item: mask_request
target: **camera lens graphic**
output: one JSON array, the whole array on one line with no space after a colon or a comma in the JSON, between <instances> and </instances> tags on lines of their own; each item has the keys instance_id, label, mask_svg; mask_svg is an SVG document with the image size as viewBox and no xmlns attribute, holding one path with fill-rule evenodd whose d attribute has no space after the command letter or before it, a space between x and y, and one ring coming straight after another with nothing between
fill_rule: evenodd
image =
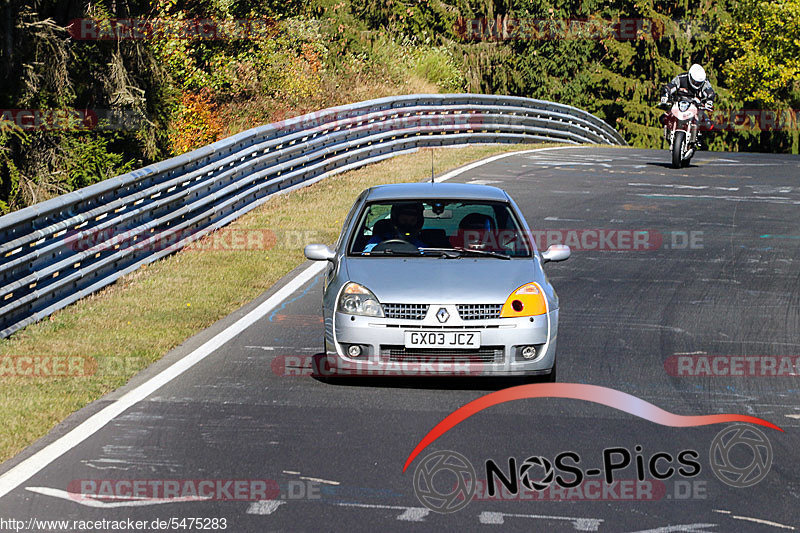
<instances>
[{"instance_id":1,"label":"camera lens graphic","mask_svg":"<svg viewBox=\"0 0 800 533\"><path fill-rule=\"evenodd\" d=\"M741 424L737 424L720 431L712 441L709 454L709 459L712 470L723 483L736 488L750 487L760 482L768 473L772 464L773 454L771 445L765 434L752 426Z\"/></svg>"},{"instance_id":2,"label":"camera lens graphic","mask_svg":"<svg viewBox=\"0 0 800 533\"><path fill-rule=\"evenodd\" d=\"M419 463L414 472L414 490L417 497L424 506L438 513L449 513L457 511L467 506L473 497L476 490L476 474L473 466L464 456L456 452L444 450L432 453L427 456Z\"/></svg>"},{"instance_id":3,"label":"camera lens graphic","mask_svg":"<svg viewBox=\"0 0 800 533\"><path fill-rule=\"evenodd\" d=\"M554 470L550 461L544 457L538 456L528 457L522 465L520 469L520 476L522 484L529 489L539 491L543 490L550 486L554 478ZM536 468L543 470L544 474L540 480L531 479L531 469Z\"/></svg>"}]
</instances>

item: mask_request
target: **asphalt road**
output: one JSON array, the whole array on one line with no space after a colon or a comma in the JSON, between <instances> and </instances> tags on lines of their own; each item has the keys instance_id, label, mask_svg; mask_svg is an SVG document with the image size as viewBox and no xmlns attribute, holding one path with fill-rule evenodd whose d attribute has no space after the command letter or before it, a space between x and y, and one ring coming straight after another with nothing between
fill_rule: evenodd
<instances>
[{"instance_id":1,"label":"asphalt road","mask_svg":"<svg viewBox=\"0 0 800 533\"><path fill-rule=\"evenodd\" d=\"M545 266L561 300L558 381L598 385L624 391L679 415L738 413L761 417L783 428L785 433L761 427L772 447L772 462L765 478L752 487L736 488L722 482L710 468L710 446L715 436L731 424L683 428L663 426L604 405L569 399L528 399L498 405L470 417L424 450L405 474L401 469L409 454L428 431L452 411L478 397L517 382L449 381L398 378L327 383L306 375L290 365L311 358L322 348L321 279L305 284L271 312L179 376L134 405L0 499L0 518L73 520L143 520L204 517L226 519L227 531L416 530L634 531L781 531L800 529L800 410L797 368L781 376L680 376L672 364L680 356L789 356L800 356L800 157L700 152L689 169L669 169L667 152L624 149L573 148L514 155L466 171L452 180L500 185L514 197L542 239L557 235L592 248L598 230L606 230L603 249L576 249L569 261ZM635 456L638 444L646 466L652 454L696 450L701 471L692 477L677 475L635 491L636 463L615 473L617 484L598 491L599 476L573 492L545 490L542 498L478 499L450 514L429 513L413 493L414 469L433 451L452 450L465 456L484 480L486 460L492 460L508 473L508 458L555 457L561 452L576 451L585 469L603 466L603 449L623 446ZM106 500L102 503L62 498L73 480L122 480L273 480L284 498L254 502L209 500L177 502ZM206 341L270 295L185 343L122 390L74 415L51 435L2 467L5 471ZM647 249L632 250L623 235L642 229L657 237ZM730 458L739 467L752 461L751 449L740 443ZM436 487L455 482L444 472Z\"/></svg>"}]
</instances>

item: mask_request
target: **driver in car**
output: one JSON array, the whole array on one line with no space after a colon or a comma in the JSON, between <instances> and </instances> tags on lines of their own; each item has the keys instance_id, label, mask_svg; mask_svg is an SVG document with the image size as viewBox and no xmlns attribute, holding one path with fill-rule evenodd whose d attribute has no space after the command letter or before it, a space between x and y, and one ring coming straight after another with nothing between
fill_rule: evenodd
<instances>
[{"instance_id":1,"label":"driver in car","mask_svg":"<svg viewBox=\"0 0 800 533\"><path fill-rule=\"evenodd\" d=\"M363 252L369 252L377 245L387 240L397 239L405 241L419 248L427 246L420 237L420 232L424 223L423 205L418 202L393 203L390 214L391 225L384 228L380 227L382 221L376 222L373 228L373 235L365 246Z\"/></svg>"}]
</instances>

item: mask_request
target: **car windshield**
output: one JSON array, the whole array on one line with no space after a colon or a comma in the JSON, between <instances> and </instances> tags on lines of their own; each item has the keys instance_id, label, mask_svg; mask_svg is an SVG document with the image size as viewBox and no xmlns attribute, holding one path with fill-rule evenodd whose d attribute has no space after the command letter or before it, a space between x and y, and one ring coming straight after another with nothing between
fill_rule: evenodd
<instances>
[{"instance_id":1,"label":"car windshield","mask_svg":"<svg viewBox=\"0 0 800 533\"><path fill-rule=\"evenodd\" d=\"M399 255L430 256L454 258L466 255L485 257L531 257L531 245L509 205L502 202L471 200L398 200L368 203L360 215L358 224L350 240L349 255L362 256L395 256Z\"/></svg>"}]
</instances>

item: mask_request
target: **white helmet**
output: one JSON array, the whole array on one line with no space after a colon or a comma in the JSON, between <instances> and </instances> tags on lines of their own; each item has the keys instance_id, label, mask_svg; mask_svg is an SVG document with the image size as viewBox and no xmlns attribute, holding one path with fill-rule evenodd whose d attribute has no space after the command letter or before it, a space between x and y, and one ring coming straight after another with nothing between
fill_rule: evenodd
<instances>
[{"instance_id":1,"label":"white helmet","mask_svg":"<svg viewBox=\"0 0 800 533\"><path fill-rule=\"evenodd\" d=\"M690 68L688 72L688 76L690 85L695 89L700 89L706 80L706 75L705 71L701 65L697 64L693 64Z\"/></svg>"}]
</instances>

